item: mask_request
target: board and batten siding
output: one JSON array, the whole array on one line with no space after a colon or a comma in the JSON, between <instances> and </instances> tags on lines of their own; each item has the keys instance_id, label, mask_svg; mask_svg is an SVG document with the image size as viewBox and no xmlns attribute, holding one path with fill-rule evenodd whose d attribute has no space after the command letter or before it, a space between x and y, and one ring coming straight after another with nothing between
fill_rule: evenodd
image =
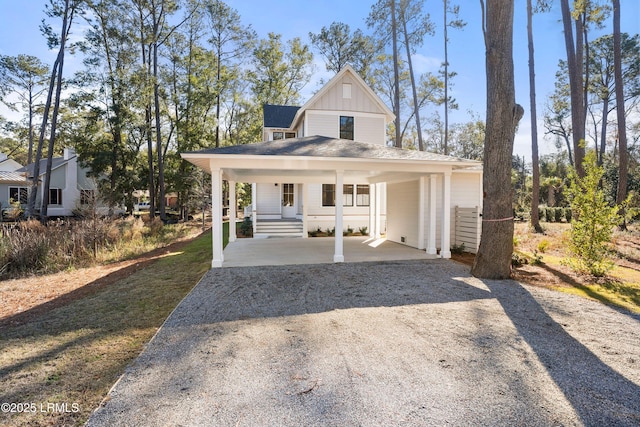
<instances>
[{"instance_id":1,"label":"board and batten siding","mask_svg":"<svg viewBox=\"0 0 640 427\"><path fill-rule=\"evenodd\" d=\"M383 113L380 107L370 96L365 89L358 84L355 79L348 75L344 75L340 80L333 85L321 96L314 102L306 107L310 110L350 111L354 112L379 113ZM347 92L350 92L350 97L345 97L345 84L351 86Z\"/></svg>"}]
</instances>

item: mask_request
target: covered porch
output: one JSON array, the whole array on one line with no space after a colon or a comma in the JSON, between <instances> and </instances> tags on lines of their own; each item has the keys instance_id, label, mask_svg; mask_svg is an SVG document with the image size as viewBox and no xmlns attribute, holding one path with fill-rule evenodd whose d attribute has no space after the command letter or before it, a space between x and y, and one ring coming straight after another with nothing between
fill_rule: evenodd
<instances>
[{"instance_id":1,"label":"covered porch","mask_svg":"<svg viewBox=\"0 0 640 427\"><path fill-rule=\"evenodd\" d=\"M349 243L342 233L345 227L343 205L335 202L334 213L335 238L307 239L309 184L335 184L335 200L342 200L345 177L369 183L371 198L369 210L369 235L375 239L379 239L382 229L380 222L380 205L376 196L383 185L411 182L416 183L416 190L399 201L409 200L414 207L408 217L405 210L401 221L415 238L414 248L406 247L425 258L438 256L437 239L440 247L439 257L450 258L451 222L451 178L454 171L478 167L478 162L424 152L400 149L326 137L315 136L182 153L182 157L212 174L212 190L213 268L226 266L222 242L222 182L226 179L233 190L236 183L258 183L291 182L302 186L302 217L303 229L301 242L321 241L324 246L330 241L332 254L329 261L323 260L319 252L315 254L319 262L344 262L358 259L358 249L365 248ZM266 239L262 251L273 252L274 257L284 256L267 247L271 244L276 248L278 239ZM238 247L234 227L230 227L228 251ZM229 205L236 206L236 194L230 190ZM236 223L235 209L229 209L229 222ZM404 229L402 235L395 244L407 243L404 238L407 233ZM388 216L388 224L393 222ZM314 242L310 245L322 245ZM394 242L385 242L392 246Z\"/></svg>"}]
</instances>

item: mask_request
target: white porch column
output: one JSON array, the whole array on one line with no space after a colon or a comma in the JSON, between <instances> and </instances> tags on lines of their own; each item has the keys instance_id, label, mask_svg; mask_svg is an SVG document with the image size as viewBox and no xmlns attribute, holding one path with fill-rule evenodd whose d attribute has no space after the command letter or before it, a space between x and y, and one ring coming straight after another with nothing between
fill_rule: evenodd
<instances>
[{"instance_id":1,"label":"white porch column","mask_svg":"<svg viewBox=\"0 0 640 427\"><path fill-rule=\"evenodd\" d=\"M444 258L451 258L450 243L450 237L451 229L450 225L451 203L451 171L443 173L443 200L442 207L443 211L442 214L441 257Z\"/></svg>"},{"instance_id":2,"label":"white porch column","mask_svg":"<svg viewBox=\"0 0 640 427\"><path fill-rule=\"evenodd\" d=\"M375 196L375 192L376 184L370 184L369 187L369 236L371 237L375 236L375 208L377 201Z\"/></svg>"},{"instance_id":3,"label":"white porch column","mask_svg":"<svg viewBox=\"0 0 640 427\"><path fill-rule=\"evenodd\" d=\"M436 211L437 193L436 195L437 187L437 176L433 174L429 176L429 211L428 224L429 228L427 246L426 253L432 255L437 255L436 240L436 217L437 213Z\"/></svg>"},{"instance_id":4,"label":"white porch column","mask_svg":"<svg viewBox=\"0 0 640 427\"><path fill-rule=\"evenodd\" d=\"M236 199L236 185L235 181L228 180L229 190L229 242L235 242L237 237L236 228L236 208L237 204Z\"/></svg>"},{"instance_id":5,"label":"white porch column","mask_svg":"<svg viewBox=\"0 0 640 427\"><path fill-rule=\"evenodd\" d=\"M344 262L343 243L343 193L344 171L340 170L336 170L335 191L335 241L334 262Z\"/></svg>"},{"instance_id":6,"label":"white porch column","mask_svg":"<svg viewBox=\"0 0 640 427\"><path fill-rule=\"evenodd\" d=\"M256 183L252 183L252 221L253 234L254 236L257 232L257 185Z\"/></svg>"},{"instance_id":7,"label":"white porch column","mask_svg":"<svg viewBox=\"0 0 640 427\"><path fill-rule=\"evenodd\" d=\"M223 259L223 229L222 206L222 173L221 169L211 167L212 183L212 239L213 247L212 251L213 255L212 260L212 268L217 268L222 267Z\"/></svg>"},{"instance_id":8,"label":"white porch column","mask_svg":"<svg viewBox=\"0 0 640 427\"><path fill-rule=\"evenodd\" d=\"M309 185L306 183L302 183L302 207L303 233L302 238L308 238L308 220L307 222L308 215L308 211L309 189Z\"/></svg>"},{"instance_id":9,"label":"white porch column","mask_svg":"<svg viewBox=\"0 0 640 427\"><path fill-rule=\"evenodd\" d=\"M376 195L375 194L376 201L375 212L376 210L375 217L375 233L374 237L378 240L381 236L381 206L382 198L381 193L382 183L378 183L375 187L375 191Z\"/></svg>"},{"instance_id":10,"label":"white porch column","mask_svg":"<svg viewBox=\"0 0 640 427\"><path fill-rule=\"evenodd\" d=\"M418 249L423 250L425 249L425 193L426 189L425 180L425 176L421 176L419 180L419 200L418 225Z\"/></svg>"}]
</instances>

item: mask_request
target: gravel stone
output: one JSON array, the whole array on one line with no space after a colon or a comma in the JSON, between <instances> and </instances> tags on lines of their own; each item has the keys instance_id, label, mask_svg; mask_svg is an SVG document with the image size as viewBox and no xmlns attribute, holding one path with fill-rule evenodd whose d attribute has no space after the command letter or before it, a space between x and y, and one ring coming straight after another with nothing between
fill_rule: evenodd
<instances>
[{"instance_id":1,"label":"gravel stone","mask_svg":"<svg viewBox=\"0 0 640 427\"><path fill-rule=\"evenodd\" d=\"M468 267L448 260L406 261L212 269L174 311L138 359L127 370L88 422L88 426L365 426L640 426L640 317L587 299L507 281L480 280L470 276Z\"/></svg>"}]
</instances>

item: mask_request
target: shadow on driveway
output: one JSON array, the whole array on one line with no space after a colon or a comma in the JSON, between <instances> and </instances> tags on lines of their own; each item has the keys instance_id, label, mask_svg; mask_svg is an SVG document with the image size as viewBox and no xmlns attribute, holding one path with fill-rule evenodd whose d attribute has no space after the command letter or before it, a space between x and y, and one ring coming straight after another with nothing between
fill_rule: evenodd
<instances>
[{"instance_id":1,"label":"shadow on driveway","mask_svg":"<svg viewBox=\"0 0 640 427\"><path fill-rule=\"evenodd\" d=\"M601 304L581 298L523 286L515 282L482 281L469 276L468 267L445 260L214 269L210 271L177 308L142 355L113 389L109 401L93 415L88 425L302 425L325 426L360 425L638 425L640 421L640 332L638 317L619 313Z\"/></svg>"}]
</instances>

